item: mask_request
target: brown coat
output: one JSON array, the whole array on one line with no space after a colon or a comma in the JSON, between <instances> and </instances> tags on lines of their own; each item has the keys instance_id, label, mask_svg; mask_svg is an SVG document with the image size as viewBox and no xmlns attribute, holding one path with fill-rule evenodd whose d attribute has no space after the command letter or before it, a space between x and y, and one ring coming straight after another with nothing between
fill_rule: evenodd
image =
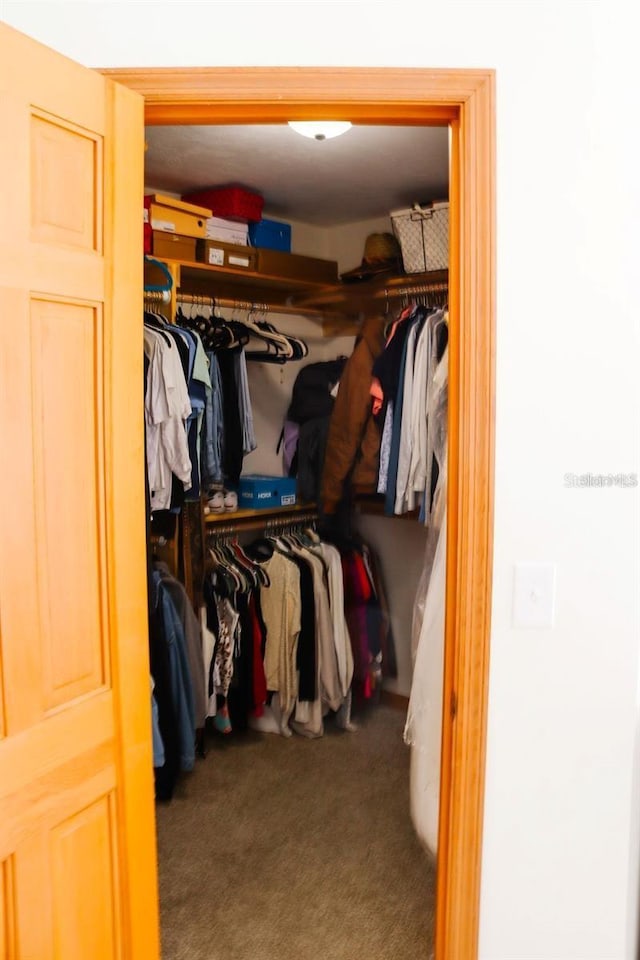
<instances>
[{"instance_id":1,"label":"brown coat","mask_svg":"<svg viewBox=\"0 0 640 960\"><path fill-rule=\"evenodd\" d=\"M383 350L385 318L375 316L366 319L353 352L344 368L330 421L325 456L321 491L322 507L325 513L334 513L347 490L347 482L350 477L350 490L355 493L376 493L380 445L380 430L372 415L372 401L370 390L374 362Z\"/></svg>"}]
</instances>

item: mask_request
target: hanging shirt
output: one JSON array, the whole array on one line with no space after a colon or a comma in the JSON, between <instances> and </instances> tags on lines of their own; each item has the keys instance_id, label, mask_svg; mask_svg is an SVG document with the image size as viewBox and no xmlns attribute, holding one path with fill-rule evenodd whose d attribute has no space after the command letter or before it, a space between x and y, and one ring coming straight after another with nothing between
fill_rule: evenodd
<instances>
[{"instance_id":1,"label":"hanging shirt","mask_svg":"<svg viewBox=\"0 0 640 960\"><path fill-rule=\"evenodd\" d=\"M151 687L152 721L152 737L153 765L155 769L164 766L165 762L165 752L159 724L159 712L157 703L153 693L155 684L153 677L150 677Z\"/></svg>"},{"instance_id":2,"label":"hanging shirt","mask_svg":"<svg viewBox=\"0 0 640 960\"><path fill-rule=\"evenodd\" d=\"M157 595L167 641L169 656L171 692L178 733L181 769L187 771L192 770L195 762L195 719L192 682L190 674L184 633L182 625L172 600L161 579L161 574L155 570L152 577Z\"/></svg>"},{"instance_id":3,"label":"hanging shirt","mask_svg":"<svg viewBox=\"0 0 640 960\"><path fill-rule=\"evenodd\" d=\"M207 708L207 716L211 717L215 716L217 711L215 689L210 688L210 679L212 675L212 667L214 659L214 653L216 646L216 637L209 628L207 622L207 611L206 606L202 605L200 609L200 625L202 641L202 649L204 668L204 686L203 691Z\"/></svg>"},{"instance_id":4,"label":"hanging shirt","mask_svg":"<svg viewBox=\"0 0 640 960\"><path fill-rule=\"evenodd\" d=\"M399 373L397 394L393 401L394 405L393 411L392 432L387 475L387 487L385 497L385 515L394 515L396 486L398 470L402 417L403 387L407 354L407 340L405 339L402 352Z\"/></svg>"},{"instance_id":5,"label":"hanging shirt","mask_svg":"<svg viewBox=\"0 0 640 960\"><path fill-rule=\"evenodd\" d=\"M189 446L192 463L192 487L190 499L199 499L202 481L201 460L201 436L203 430L207 397L211 395L211 383L208 363L202 342L198 333L193 331L182 331L191 337L194 347L193 364L188 385L189 396L192 408L192 417Z\"/></svg>"},{"instance_id":6,"label":"hanging shirt","mask_svg":"<svg viewBox=\"0 0 640 960\"><path fill-rule=\"evenodd\" d=\"M191 485L191 465L185 424L192 411L179 353L174 341L165 338L161 332L144 326L144 350L150 360L145 395L145 413L147 433L147 463L152 510L169 509L171 502L171 474L175 475L188 490Z\"/></svg>"},{"instance_id":7,"label":"hanging shirt","mask_svg":"<svg viewBox=\"0 0 640 960\"><path fill-rule=\"evenodd\" d=\"M271 585L261 587L261 610L267 633L264 662L267 690L278 692L281 712L280 731L285 733L297 698L298 688L296 663L297 643L300 630L300 598L299 573L296 565L276 550L264 564Z\"/></svg>"},{"instance_id":8,"label":"hanging shirt","mask_svg":"<svg viewBox=\"0 0 640 960\"><path fill-rule=\"evenodd\" d=\"M354 669L353 656L344 609L344 586L341 557L337 547L322 541L318 546L327 566L328 576L329 601L331 614L333 639L335 650L339 687L342 698L346 697L350 690Z\"/></svg>"},{"instance_id":9,"label":"hanging shirt","mask_svg":"<svg viewBox=\"0 0 640 960\"><path fill-rule=\"evenodd\" d=\"M402 386L402 416L400 426L400 435L398 447L398 461L395 492L394 513L399 514L405 512L405 508L413 439L412 432L412 398L414 386L415 353L418 330L422 323L424 317L419 313L416 318L410 321L411 325L407 336L404 375Z\"/></svg>"},{"instance_id":10,"label":"hanging shirt","mask_svg":"<svg viewBox=\"0 0 640 960\"><path fill-rule=\"evenodd\" d=\"M393 423L393 401L388 399L384 420L384 424L381 439L379 470L377 489L378 494L386 494L392 437Z\"/></svg>"},{"instance_id":11,"label":"hanging shirt","mask_svg":"<svg viewBox=\"0 0 640 960\"><path fill-rule=\"evenodd\" d=\"M223 480L222 460L223 455L224 422L222 392L222 387L218 362L216 354L210 351L207 355L211 388L211 392L207 394L205 400L204 441L201 453L201 473L203 485L206 491L213 486L222 486Z\"/></svg>"},{"instance_id":12,"label":"hanging shirt","mask_svg":"<svg viewBox=\"0 0 640 960\"><path fill-rule=\"evenodd\" d=\"M317 673L318 681L314 729L322 733L322 705L325 704L332 709L337 709L342 699L340 692L335 650L333 639L331 616L328 591L325 584L325 567L322 559L309 550L303 549L294 551L298 555L306 559L312 571L315 609L315 637L317 656ZM315 716L312 711L309 720ZM296 710L296 720L300 713Z\"/></svg>"},{"instance_id":13,"label":"hanging shirt","mask_svg":"<svg viewBox=\"0 0 640 960\"><path fill-rule=\"evenodd\" d=\"M207 706L205 698L205 671L202 653L202 643L199 623L184 585L170 573L168 566L162 562L156 562L154 568L160 575L162 583L171 598L183 628L190 674L193 687L193 698L195 723L197 728L203 728L207 714Z\"/></svg>"},{"instance_id":14,"label":"hanging shirt","mask_svg":"<svg viewBox=\"0 0 640 960\"><path fill-rule=\"evenodd\" d=\"M248 380L245 352L241 350L234 355L234 362L238 393L238 403L242 428L243 446L243 454L247 455L257 448L257 444L254 432L253 417Z\"/></svg>"},{"instance_id":15,"label":"hanging shirt","mask_svg":"<svg viewBox=\"0 0 640 960\"><path fill-rule=\"evenodd\" d=\"M425 490L428 470L427 436L428 430L428 393L431 389L434 373L437 330L445 314L439 310L429 315L419 335L415 354L414 367L413 390L407 415L409 419L408 427L411 437L409 473L401 511L414 509Z\"/></svg>"},{"instance_id":16,"label":"hanging shirt","mask_svg":"<svg viewBox=\"0 0 640 960\"><path fill-rule=\"evenodd\" d=\"M238 389L234 353L238 352L238 348L233 349L220 350L217 355L223 399L222 408L224 424L222 465L225 484L231 487L236 487L242 470L243 460L243 436L238 397Z\"/></svg>"}]
</instances>

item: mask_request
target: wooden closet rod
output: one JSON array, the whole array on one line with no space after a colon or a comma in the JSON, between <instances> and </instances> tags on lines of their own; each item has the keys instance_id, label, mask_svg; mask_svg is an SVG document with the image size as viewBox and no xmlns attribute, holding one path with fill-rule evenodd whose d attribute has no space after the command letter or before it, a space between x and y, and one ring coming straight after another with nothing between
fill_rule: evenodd
<instances>
[{"instance_id":1,"label":"wooden closet rod","mask_svg":"<svg viewBox=\"0 0 640 960\"><path fill-rule=\"evenodd\" d=\"M144 290L144 302L158 302L169 303L171 299L171 290L153 291Z\"/></svg>"},{"instance_id":2,"label":"wooden closet rod","mask_svg":"<svg viewBox=\"0 0 640 960\"><path fill-rule=\"evenodd\" d=\"M263 302L247 301L241 301L225 298L178 292L176 300L178 304L187 304L212 308L239 309L249 311L268 312L289 315L304 315L320 319L322 318L322 313L319 309L293 306L289 304L280 305L268 304Z\"/></svg>"},{"instance_id":3,"label":"wooden closet rod","mask_svg":"<svg viewBox=\"0 0 640 960\"><path fill-rule=\"evenodd\" d=\"M257 517L246 520L239 518L237 522L214 523L207 531L207 539L214 539L245 531L254 531L259 530L267 532L299 527L318 521L318 514L316 510L308 513L300 513L291 516L275 517L261 519Z\"/></svg>"},{"instance_id":4,"label":"wooden closet rod","mask_svg":"<svg viewBox=\"0 0 640 960\"><path fill-rule=\"evenodd\" d=\"M382 290L375 294L376 298L394 298L417 295L427 293L444 292L448 292L448 283L444 282L435 283L397 288L389 290L389 289Z\"/></svg>"}]
</instances>

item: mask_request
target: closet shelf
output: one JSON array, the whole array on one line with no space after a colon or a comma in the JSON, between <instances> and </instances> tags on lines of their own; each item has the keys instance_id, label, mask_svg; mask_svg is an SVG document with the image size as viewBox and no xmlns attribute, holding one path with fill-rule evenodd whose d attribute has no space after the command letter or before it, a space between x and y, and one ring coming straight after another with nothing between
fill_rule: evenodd
<instances>
[{"instance_id":1,"label":"closet shelf","mask_svg":"<svg viewBox=\"0 0 640 960\"><path fill-rule=\"evenodd\" d=\"M204 277L210 281L213 274L222 279L227 279L247 290L247 297L251 300L251 292L257 285L274 290L293 291L303 291L322 290L327 285L323 283L287 278L228 267L223 267L202 263L191 263L183 261L171 261L181 268L181 279L184 286L195 280L200 280Z\"/></svg>"},{"instance_id":2,"label":"closet shelf","mask_svg":"<svg viewBox=\"0 0 640 960\"><path fill-rule=\"evenodd\" d=\"M222 527L235 525L242 526L245 522L258 521L266 525L271 520L283 520L290 519L294 521L302 514L316 514L317 507L314 502L270 509L241 509L231 512L209 514L205 515L205 524L213 530L218 526Z\"/></svg>"},{"instance_id":3,"label":"closet shelf","mask_svg":"<svg viewBox=\"0 0 640 960\"><path fill-rule=\"evenodd\" d=\"M176 260L162 259L173 276L174 290L174 302L180 292L203 297L216 297L244 303L264 304L275 312L315 314L320 320L324 311L313 307L305 308L292 306L296 297L310 297L326 289L326 283L264 274L237 268Z\"/></svg>"},{"instance_id":4,"label":"closet shelf","mask_svg":"<svg viewBox=\"0 0 640 960\"><path fill-rule=\"evenodd\" d=\"M384 302L387 295L392 299L402 295L403 291L415 288L448 285L448 269L417 274L404 274L399 276L383 277L360 283L341 283L324 287L318 291L308 293L303 297L294 297L293 304L302 307L315 307L322 309L330 307L345 308L351 313L368 305L373 301Z\"/></svg>"},{"instance_id":5,"label":"closet shelf","mask_svg":"<svg viewBox=\"0 0 640 960\"><path fill-rule=\"evenodd\" d=\"M175 296L178 291L204 297L216 297L251 303L264 304L276 312L281 308L283 312L313 314L320 318L327 315L348 321L373 307L384 310L386 297L397 299L405 289L435 285L446 285L448 281L448 270L379 278L361 283L337 283L333 284L269 275L235 268L161 258L173 276L174 286L172 309L175 309Z\"/></svg>"}]
</instances>

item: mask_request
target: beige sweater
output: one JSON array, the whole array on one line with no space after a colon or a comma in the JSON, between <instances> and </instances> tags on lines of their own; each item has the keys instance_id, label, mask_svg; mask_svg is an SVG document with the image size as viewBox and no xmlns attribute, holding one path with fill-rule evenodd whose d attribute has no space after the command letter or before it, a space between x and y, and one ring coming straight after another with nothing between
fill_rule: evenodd
<instances>
[{"instance_id":1,"label":"beige sweater","mask_svg":"<svg viewBox=\"0 0 640 960\"><path fill-rule=\"evenodd\" d=\"M269 577L270 586L261 588L261 610L267 633L266 638L264 662L267 690L278 691L283 725L287 723L295 705L298 692L298 680L296 666L297 646L301 623L299 573L295 564L280 553L274 552L272 556L264 565Z\"/></svg>"}]
</instances>

